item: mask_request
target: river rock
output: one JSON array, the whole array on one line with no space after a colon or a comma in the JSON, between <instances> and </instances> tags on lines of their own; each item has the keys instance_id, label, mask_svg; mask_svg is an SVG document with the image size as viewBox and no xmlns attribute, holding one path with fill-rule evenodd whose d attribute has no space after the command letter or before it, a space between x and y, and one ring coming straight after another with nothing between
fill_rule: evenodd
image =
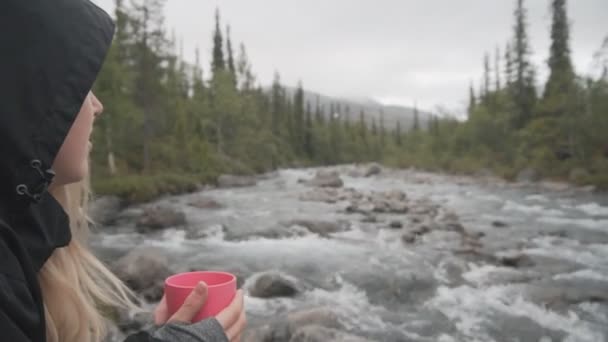
<instances>
[{"instance_id":1,"label":"river rock","mask_svg":"<svg viewBox=\"0 0 608 342\"><path fill-rule=\"evenodd\" d=\"M541 178L539 174L535 169L531 168L525 168L518 173L516 180L521 183L527 183L538 182Z\"/></svg>"},{"instance_id":2,"label":"river rock","mask_svg":"<svg viewBox=\"0 0 608 342\"><path fill-rule=\"evenodd\" d=\"M217 181L219 188L245 187L256 186L257 182L255 177L248 176L226 175L222 175L218 177Z\"/></svg>"},{"instance_id":3,"label":"river rock","mask_svg":"<svg viewBox=\"0 0 608 342\"><path fill-rule=\"evenodd\" d=\"M318 234L322 236L326 237L333 233L341 232L349 230L350 227L348 222L335 222L325 221L303 220L295 220L287 222L283 225L287 227L296 226L300 226L305 228L312 233Z\"/></svg>"},{"instance_id":4,"label":"river rock","mask_svg":"<svg viewBox=\"0 0 608 342\"><path fill-rule=\"evenodd\" d=\"M344 184L338 173L334 171L326 171L322 170L318 171L313 179L307 182L308 185L312 186L326 188L324 187L335 188L341 188Z\"/></svg>"},{"instance_id":5,"label":"river rock","mask_svg":"<svg viewBox=\"0 0 608 342\"><path fill-rule=\"evenodd\" d=\"M256 175L255 178L260 181L272 180L280 177L280 172L276 171L271 171L269 172L268 172Z\"/></svg>"},{"instance_id":6,"label":"river rock","mask_svg":"<svg viewBox=\"0 0 608 342\"><path fill-rule=\"evenodd\" d=\"M361 222L366 223L377 223L378 221L377 217L373 215L365 215L361 221Z\"/></svg>"},{"instance_id":7,"label":"river rock","mask_svg":"<svg viewBox=\"0 0 608 342\"><path fill-rule=\"evenodd\" d=\"M598 192L598 188L596 186L592 185L589 185L585 186L578 188L578 191L585 193L593 193Z\"/></svg>"},{"instance_id":8,"label":"river rock","mask_svg":"<svg viewBox=\"0 0 608 342\"><path fill-rule=\"evenodd\" d=\"M428 201L424 200L419 200L411 204L409 213L418 216L435 218L439 212L439 206Z\"/></svg>"},{"instance_id":9,"label":"river rock","mask_svg":"<svg viewBox=\"0 0 608 342\"><path fill-rule=\"evenodd\" d=\"M423 222L423 218L420 216L410 216L409 218L411 223L416 224L422 223Z\"/></svg>"},{"instance_id":10,"label":"river rock","mask_svg":"<svg viewBox=\"0 0 608 342\"><path fill-rule=\"evenodd\" d=\"M363 177L363 171L359 169L355 168L355 169L348 170L347 173L348 176L354 178L358 178Z\"/></svg>"},{"instance_id":11,"label":"river rock","mask_svg":"<svg viewBox=\"0 0 608 342\"><path fill-rule=\"evenodd\" d=\"M190 201L188 204L189 205L196 208L201 209L222 209L224 206L218 202L213 199L204 197L199 197Z\"/></svg>"},{"instance_id":12,"label":"river rock","mask_svg":"<svg viewBox=\"0 0 608 342\"><path fill-rule=\"evenodd\" d=\"M372 211L376 213L383 213L404 214L408 213L409 209L408 203L402 200L390 198L390 194L377 194L371 197L370 202L372 206ZM358 205L360 211L365 211L364 206Z\"/></svg>"},{"instance_id":13,"label":"river rock","mask_svg":"<svg viewBox=\"0 0 608 342\"><path fill-rule=\"evenodd\" d=\"M533 302L549 306L549 307L558 311L567 312L570 305L577 305L584 302L595 303L608 303L608 282L584 278L574 279L566 279L542 281L530 285L526 293L526 297Z\"/></svg>"},{"instance_id":14,"label":"river rock","mask_svg":"<svg viewBox=\"0 0 608 342\"><path fill-rule=\"evenodd\" d=\"M152 312L138 312L131 316L128 312L122 310L119 312L118 323L118 327L122 331L126 333L137 332L143 330L152 326L154 322Z\"/></svg>"},{"instance_id":15,"label":"river rock","mask_svg":"<svg viewBox=\"0 0 608 342\"><path fill-rule=\"evenodd\" d=\"M294 333L289 342L326 342L330 341L337 342L368 342L369 340L334 329L313 325L311 326L307 326L299 329Z\"/></svg>"},{"instance_id":16,"label":"river rock","mask_svg":"<svg viewBox=\"0 0 608 342\"><path fill-rule=\"evenodd\" d=\"M186 233L185 238L189 240L199 240L208 238L210 236L208 231L199 227L195 227L186 231Z\"/></svg>"},{"instance_id":17,"label":"river rock","mask_svg":"<svg viewBox=\"0 0 608 342\"><path fill-rule=\"evenodd\" d=\"M348 213L357 213L362 214L368 216L370 216L374 209L374 205L372 203L366 202L355 202L348 205L344 210Z\"/></svg>"},{"instance_id":18,"label":"river rock","mask_svg":"<svg viewBox=\"0 0 608 342\"><path fill-rule=\"evenodd\" d=\"M401 237L402 242L406 244L411 244L415 242L416 242L417 236L414 234L410 232L405 232Z\"/></svg>"},{"instance_id":19,"label":"river rock","mask_svg":"<svg viewBox=\"0 0 608 342\"><path fill-rule=\"evenodd\" d=\"M249 289L249 294L253 297L263 298L286 297L292 297L298 294L299 290L294 279L277 272L267 272L257 276L253 284Z\"/></svg>"},{"instance_id":20,"label":"river rock","mask_svg":"<svg viewBox=\"0 0 608 342\"><path fill-rule=\"evenodd\" d=\"M571 170L569 174L569 178L570 182L577 184L579 184L585 182L590 176L590 174L586 169L578 167L580 168L575 168Z\"/></svg>"},{"instance_id":21,"label":"river rock","mask_svg":"<svg viewBox=\"0 0 608 342\"><path fill-rule=\"evenodd\" d=\"M364 194L363 193L351 188L346 188L342 189L337 189L336 191L337 195L337 199L340 201L355 201L360 200L364 198Z\"/></svg>"},{"instance_id":22,"label":"river rock","mask_svg":"<svg viewBox=\"0 0 608 342\"><path fill-rule=\"evenodd\" d=\"M97 198L91 202L88 213L91 220L95 223L103 226L113 224L118 216L122 208L123 202L119 197L115 196L104 196Z\"/></svg>"},{"instance_id":23,"label":"river rock","mask_svg":"<svg viewBox=\"0 0 608 342\"><path fill-rule=\"evenodd\" d=\"M227 228L221 224L212 224L208 225L202 225L204 226L194 225L190 226L186 233L186 239L191 240L196 240L209 238L211 236L216 236L222 233L226 234Z\"/></svg>"},{"instance_id":24,"label":"river rock","mask_svg":"<svg viewBox=\"0 0 608 342\"><path fill-rule=\"evenodd\" d=\"M372 304L386 307L390 311L399 309L403 303L423 303L435 294L438 283L433 274L421 267L420 269L406 273L400 272L393 274L383 273L382 278L377 277L373 271L369 271L356 276L356 280L357 286L365 290L367 296Z\"/></svg>"},{"instance_id":25,"label":"river rock","mask_svg":"<svg viewBox=\"0 0 608 342\"><path fill-rule=\"evenodd\" d=\"M327 307L319 307L291 312L286 315L274 318L271 322L260 327L252 329L246 333L244 341L251 342L289 341L298 330L308 326L313 326L339 330L343 329L343 325L340 322L338 316L334 311Z\"/></svg>"},{"instance_id":26,"label":"river rock","mask_svg":"<svg viewBox=\"0 0 608 342\"><path fill-rule=\"evenodd\" d=\"M168 259L159 248L143 247L137 248L121 258L112 265L112 269L116 275L132 289L136 292L140 293L147 299L151 301L156 301L160 300L163 294L164 284L164 280L173 273L169 267Z\"/></svg>"},{"instance_id":27,"label":"river rock","mask_svg":"<svg viewBox=\"0 0 608 342\"><path fill-rule=\"evenodd\" d=\"M401 229L403 226L402 222L398 221L392 221L391 223L390 221L389 227L392 229Z\"/></svg>"},{"instance_id":28,"label":"river rock","mask_svg":"<svg viewBox=\"0 0 608 342\"><path fill-rule=\"evenodd\" d=\"M240 229L224 226L222 228L225 240L230 241L243 241L255 238L280 239L304 236L310 233L310 231L304 227L296 225L287 225L277 224L277 225L265 227L253 227L246 229Z\"/></svg>"},{"instance_id":29,"label":"river rock","mask_svg":"<svg viewBox=\"0 0 608 342\"><path fill-rule=\"evenodd\" d=\"M500 228L504 228L508 227L508 224L504 222L500 221L493 221L492 224L493 227Z\"/></svg>"},{"instance_id":30,"label":"river rock","mask_svg":"<svg viewBox=\"0 0 608 342\"><path fill-rule=\"evenodd\" d=\"M443 230L456 232L463 235L467 235L467 233L464 227L461 223L456 221L451 221L453 222L448 222L442 223L442 228Z\"/></svg>"},{"instance_id":31,"label":"river rock","mask_svg":"<svg viewBox=\"0 0 608 342\"><path fill-rule=\"evenodd\" d=\"M575 229L567 229L569 230L555 231L550 233L550 235L559 237L564 238L568 238L577 241L582 244L608 244L608 231L602 230Z\"/></svg>"},{"instance_id":32,"label":"river rock","mask_svg":"<svg viewBox=\"0 0 608 342\"><path fill-rule=\"evenodd\" d=\"M319 202L332 203L336 203L339 197L338 193L336 189L324 188L319 188L300 195L300 200L304 201Z\"/></svg>"},{"instance_id":33,"label":"river rock","mask_svg":"<svg viewBox=\"0 0 608 342\"><path fill-rule=\"evenodd\" d=\"M113 223L113 225L118 226L127 226L135 224L140 217L144 214L144 209L140 206L131 206L123 210L118 214Z\"/></svg>"},{"instance_id":34,"label":"river rock","mask_svg":"<svg viewBox=\"0 0 608 342\"><path fill-rule=\"evenodd\" d=\"M287 315L287 320L292 328L292 330L301 327L309 325L317 325L335 329L342 329L343 327L339 320L338 315L334 311L327 307L319 307L317 308L309 309L292 312Z\"/></svg>"},{"instance_id":35,"label":"river rock","mask_svg":"<svg viewBox=\"0 0 608 342\"><path fill-rule=\"evenodd\" d=\"M495 176L493 172L489 169L485 168L482 168L475 172L475 177L478 178L492 178Z\"/></svg>"},{"instance_id":36,"label":"river rock","mask_svg":"<svg viewBox=\"0 0 608 342\"><path fill-rule=\"evenodd\" d=\"M377 175L381 173L382 171L382 167L378 164L375 163L369 166L368 166L364 173L363 172L364 177L369 177Z\"/></svg>"},{"instance_id":37,"label":"river rock","mask_svg":"<svg viewBox=\"0 0 608 342\"><path fill-rule=\"evenodd\" d=\"M390 199L396 201L403 201L407 200L407 195L405 192L398 190L393 190L389 192L385 195Z\"/></svg>"},{"instance_id":38,"label":"river rock","mask_svg":"<svg viewBox=\"0 0 608 342\"><path fill-rule=\"evenodd\" d=\"M147 233L156 230L160 230L171 227L184 226L186 223L186 217L183 212L164 206L155 206L146 208L140 217L137 222L137 230L141 233Z\"/></svg>"},{"instance_id":39,"label":"river rock","mask_svg":"<svg viewBox=\"0 0 608 342\"><path fill-rule=\"evenodd\" d=\"M492 340L499 341L503 340L506 332L508 332L513 341L536 341L540 342L549 341L554 342L559 341L563 341L567 334L563 331L551 330L541 325L529 317L492 314L492 322L496 323L489 326L489 334L493 337Z\"/></svg>"},{"instance_id":40,"label":"river rock","mask_svg":"<svg viewBox=\"0 0 608 342\"><path fill-rule=\"evenodd\" d=\"M518 268L531 267L535 265L534 261L528 256L524 254L516 253L505 253L497 256L499 263L507 267Z\"/></svg>"},{"instance_id":41,"label":"river rock","mask_svg":"<svg viewBox=\"0 0 608 342\"><path fill-rule=\"evenodd\" d=\"M418 226L413 230L410 232L416 236L420 236L428 234L430 231L431 233L431 228L427 225L423 224L423 225Z\"/></svg>"},{"instance_id":42,"label":"river rock","mask_svg":"<svg viewBox=\"0 0 608 342\"><path fill-rule=\"evenodd\" d=\"M538 183L538 185L543 191L560 192L567 191L571 189L572 189L572 187L569 183L561 181L542 181Z\"/></svg>"}]
</instances>

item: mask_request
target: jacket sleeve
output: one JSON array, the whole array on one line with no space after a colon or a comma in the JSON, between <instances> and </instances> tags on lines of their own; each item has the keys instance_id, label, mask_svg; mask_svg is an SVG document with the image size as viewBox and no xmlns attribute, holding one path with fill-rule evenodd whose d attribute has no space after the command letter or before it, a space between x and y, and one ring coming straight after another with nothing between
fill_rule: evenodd
<instances>
[{"instance_id":1,"label":"jacket sleeve","mask_svg":"<svg viewBox=\"0 0 608 342\"><path fill-rule=\"evenodd\" d=\"M26 285L20 281L0 273L0 340L4 341L19 342L38 342L44 339L43 335L44 331L37 307L27 291Z\"/></svg>"},{"instance_id":2,"label":"jacket sleeve","mask_svg":"<svg viewBox=\"0 0 608 342\"><path fill-rule=\"evenodd\" d=\"M173 323L165 324L153 332L147 332L143 331L129 337L123 342L229 342L229 341L220 323L214 318L210 318L194 324Z\"/></svg>"},{"instance_id":3,"label":"jacket sleeve","mask_svg":"<svg viewBox=\"0 0 608 342\"><path fill-rule=\"evenodd\" d=\"M25 334L20 328L17 323L12 320L7 314L7 313L0 309L0 330L2 333L3 338L7 338L7 341L22 342L32 342L32 339Z\"/></svg>"}]
</instances>

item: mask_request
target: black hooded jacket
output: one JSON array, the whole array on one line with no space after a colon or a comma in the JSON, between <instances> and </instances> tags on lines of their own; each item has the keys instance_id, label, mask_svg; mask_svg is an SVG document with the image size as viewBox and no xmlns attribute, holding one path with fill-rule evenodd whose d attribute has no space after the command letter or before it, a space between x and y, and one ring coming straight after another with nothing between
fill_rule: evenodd
<instances>
[{"instance_id":1,"label":"black hooded jacket","mask_svg":"<svg viewBox=\"0 0 608 342\"><path fill-rule=\"evenodd\" d=\"M46 338L42 295L37 278L38 272L55 249L66 246L71 240L68 218L60 204L46 191L54 176L51 166L101 67L112 40L114 26L108 15L88 0L0 0L0 270L0 341L15 342L45 342ZM183 325L177 329L166 328L155 334L143 332L131 337L127 341L199 341L203 342L226 341L222 327L213 319L193 326L180 337L180 331L186 330Z\"/></svg>"}]
</instances>

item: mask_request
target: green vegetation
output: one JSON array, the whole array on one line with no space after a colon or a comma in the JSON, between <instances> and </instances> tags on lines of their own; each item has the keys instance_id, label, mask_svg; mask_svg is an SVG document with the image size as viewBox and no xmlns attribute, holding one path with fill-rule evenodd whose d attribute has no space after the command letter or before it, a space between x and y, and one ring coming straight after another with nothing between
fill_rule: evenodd
<instances>
[{"instance_id":1,"label":"green vegetation","mask_svg":"<svg viewBox=\"0 0 608 342\"><path fill-rule=\"evenodd\" d=\"M551 29L552 42L548 64L550 75L541 97L537 96L535 78L536 71L531 63L526 26L526 12L522 0L518 0L515 15L514 38L507 44L504 65L500 65L500 53L496 52L495 79L493 90L490 85L491 71L488 54L484 58L484 81L479 94L475 94L472 84L469 93L468 119L463 123L450 119L432 120L429 128L423 133L410 133L404 140L401 155L393 155L389 160L390 164L398 166L416 166L428 169L474 174L484 169L513 180L521 169L533 168L543 177L560 180L568 180L581 185L592 184L601 189L608 189L608 73L605 58L601 77L596 78L582 77L575 74L570 57L569 38L569 26L565 0L553 0L551 6L553 21ZM608 38L603 47L608 47ZM598 53L598 62L603 57Z\"/></svg>"},{"instance_id":2,"label":"green vegetation","mask_svg":"<svg viewBox=\"0 0 608 342\"><path fill-rule=\"evenodd\" d=\"M92 160L94 190L101 194L117 194L133 201L145 201L162 194L195 190L199 183L213 183L221 173L248 174L270 171L282 167L323 165L375 161L399 167L417 166L424 169L462 173L475 173L485 169L513 179L522 168L535 168L542 176L567 180L575 169L582 169L571 178L578 183L608 186L608 71L597 79L577 76L570 61L569 32L565 0L552 0L553 21L549 79L539 97L526 29L526 13L522 0L517 0L513 38L508 44L503 58L497 49L492 83L492 68L489 54L484 57L484 82L478 95L471 86L467 121L460 121L444 116L422 120L417 109L412 127L398 126L388 132L381 112L379 120L366 121L366 112L359 113L359 121L346 120L351 109L336 102L326 109L318 103L305 103L302 82L294 92L283 85L278 72L270 89L262 88L256 80L244 44L240 44L235 55L228 25L223 32L220 12L216 12L211 65L205 75L197 54L194 65L185 62L175 37L168 38L163 27L163 0L134 1L127 7L122 0L116 0L117 34L94 90L105 106L105 113L97 122Z\"/></svg>"}]
</instances>

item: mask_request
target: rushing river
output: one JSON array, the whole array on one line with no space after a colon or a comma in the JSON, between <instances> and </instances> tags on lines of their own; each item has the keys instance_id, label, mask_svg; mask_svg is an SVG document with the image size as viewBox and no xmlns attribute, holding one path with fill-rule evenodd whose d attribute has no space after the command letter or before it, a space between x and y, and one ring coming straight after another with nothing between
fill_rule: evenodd
<instances>
[{"instance_id":1,"label":"rushing river","mask_svg":"<svg viewBox=\"0 0 608 342\"><path fill-rule=\"evenodd\" d=\"M410 214L380 213L372 220L364 220L360 214L347 213L347 201L332 203L301 200L303 195L317 190L297 181L311 178L317 170L281 170L252 187L208 190L202 194L224 205L223 209L201 210L187 204L201 193L164 198L153 204L177 208L186 214L189 229L170 229L154 234L139 234L128 224L109 228L94 239L94 246L107 256L120 256L136 246L154 246L163 249L179 269L222 269L237 273L247 289L259 272L278 271L298 283L301 292L293 297L264 299L247 296L246 307L252 329L285 313L313 307L330 307L339 317L345 331L373 341L536 341L608 341L608 197L570 188L511 185L498 182L406 171L386 171L374 177L350 177L344 169L341 174L345 187L364 194L399 190L407 194L407 199L439 208L439 215L455 216L475 242L466 246L462 233L447 229L432 229L407 244L401 236L415 225ZM341 222L349 228L326 236L311 233L282 237L259 237L255 231L295 219ZM392 229L388 227L392 221L403 222L403 228ZM228 239L227 233L242 237Z\"/></svg>"}]
</instances>

